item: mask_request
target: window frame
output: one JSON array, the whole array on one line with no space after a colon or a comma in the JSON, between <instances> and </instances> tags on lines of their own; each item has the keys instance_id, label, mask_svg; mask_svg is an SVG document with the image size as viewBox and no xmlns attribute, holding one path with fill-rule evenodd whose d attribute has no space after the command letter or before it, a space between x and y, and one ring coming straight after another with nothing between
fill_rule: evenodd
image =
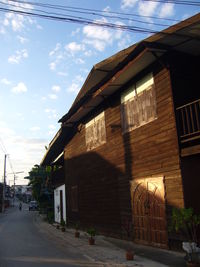
<instances>
[{"instance_id":1,"label":"window frame","mask_svg":"<svg viewBox=\"0 0 200 267\"><path fill-rule=\"evenodd\" d=\"M129 86L128 88L121 93L121 114L122 132L123 134L129 132L149 123L157 119L157 107L155 89L154 77L152 71L142 78ZM144 102L146 104L148 100L150 104L143 107ZM151 116L149 116L147 108L150 109ZM131 127L130 122L133 119L133 124ZM132 108L130 107L132 104ZM130 111L131 108L131 113Z\"/></svg>"},{"instance_id":2,"label":"window frame","mask_svg":"<svg viewBox=\"0 0 200 267\"><path fill-rule=\"evenodd\" d=\"M88 151L92 150L106 143L106 132L105 115L105 111L103 111L100 113L85 124L85 142L87 150ZM99 130L98 126L98 122L102 123L103 125L104 126L100 128L100 131L97 130ZM93 127L92 131L90 132L91 133L87 132L89 127ZM90 134L94 136L91 137L92 141L87 137L90 136ZM96 133L96 136L93 135L95 135L94 132ZM103 133L101 132L104 131Z\"/></svg>"}]
</instances>

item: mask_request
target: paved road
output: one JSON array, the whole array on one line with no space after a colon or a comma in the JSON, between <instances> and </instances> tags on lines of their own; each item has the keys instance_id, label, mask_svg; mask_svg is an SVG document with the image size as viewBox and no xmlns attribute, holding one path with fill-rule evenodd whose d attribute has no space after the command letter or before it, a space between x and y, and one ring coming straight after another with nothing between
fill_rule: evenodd
<instances>
[{"instance_id":1,"label":"paved road","mask_svg":"<svg viewBox=\"0 0 200 267\"><path fill-rule=\"evenodd\" d=\"M59 267L66 266L70 267L77 266L97 266L91 262L83 255L76 251L76 249L71 246L62 247L61 244L53 242L51 238L43 233L36 227L35 223L37 212L31 211L29 213L27 206L21 211L19 211L17 207L13 207L7 210L4 214L0 214L0 267L36 267L40 266L43 267Z\"/></svg>"}]
</instances>

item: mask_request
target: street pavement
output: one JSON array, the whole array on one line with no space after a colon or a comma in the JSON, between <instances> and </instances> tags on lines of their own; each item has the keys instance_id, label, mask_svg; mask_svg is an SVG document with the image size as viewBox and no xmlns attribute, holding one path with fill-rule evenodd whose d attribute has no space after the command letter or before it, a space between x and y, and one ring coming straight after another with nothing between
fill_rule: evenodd
<instances>
[{"instance_id":1,"label":"street pavement","mask_svg":"<svg viewBox=\"0 0 200 267\"><path fill-rule=\"evenodd\" d=\"M55 227L57 225L50 225L39 215L37 211L28 211L27 205L23 205L23 208L21 212L15 207L6 210L5 214L0 214L0 267L13 267L38 266L47 267L52 266L56 267L65 266L79 266L130 267L164 267L168 266L180 267L185 266L183 258L184 254L134 244L130 242L112 238L105 237L100 235L96 236L96 243L93 247L88 244L88 238L85 232L81 232L80 238L74 238L74 229L68 228L63 232ZM133 261L126 261L125 256L126 248L131 246L136 254Z\"/></svg>"},{"instance_id":2,"label":"street pavement","mask_svg":"<svg viewBox=\"0 0 200 267\"><path fill-rule=\"evenodd\" d=\"M41 216L36 217L36 224L40 229L40 231L44 233L50 237L54 242L59 243L64 247L65 246L70 245L79 250L82 254L93 262L95 267L95 263L104 264L101 266L130 267L128 266L147 267L164 267L168 266L173 267L184 267L185 265L184 256L186 255L183 253L177 252L146 246L136 244L130 241L127 241L114 238L107 237L100 235L96 236L95 245L93 246L88 245L88 237L86 233L80 230L80 238L74 238L74 229L67 227L64 233L60 230L56 229L56 225L51 225L47 223L43 220ZM134 261L127 261L125 258L125 253L128 247L132 249L135 253Z\"/></svg>"},{"instance_id":3,"label":"street pavement","mask_svg":"<svg viewBox=\"0 0 200 267\"><path fill-rule=\"evenodd\" d=\"M17 207L12 207L8 209L2 214L0 214L0 267L33 267L37 266L46 267L59 267L66 266L70 267L77 266L101 266L98 264L94 265L91 261L80 252L73 248L70 244L63 247L58 242L58 245L50 239L48 235L41 232L36 223L36 219L38 216L38 212L33 211L28 211L27 205L23 205L23 208L21 212Z\"/></svg>"}]
</instances>

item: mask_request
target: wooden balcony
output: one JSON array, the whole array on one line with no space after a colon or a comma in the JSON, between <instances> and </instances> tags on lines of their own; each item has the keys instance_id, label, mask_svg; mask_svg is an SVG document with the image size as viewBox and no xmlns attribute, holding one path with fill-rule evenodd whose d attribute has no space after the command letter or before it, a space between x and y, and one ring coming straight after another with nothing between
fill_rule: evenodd
<instances>
[{"instance_id":1,"label":"wooden balcony","mask_svg":"<svg viewBox=\"0 0 200 267\"><path fill-rule=\"evenodd\" d=\"M177 120L179 133L180 141L183 147L181 147L186 149L183 151L191 151L191 152L187 152L190 154L194 154L191 150L191 148L188 148L189 146L194 148L195 146L195 151L198 146L198 150L199 152L200 142L200 99L199 99L185 105L181 106L176 109L177 113Z\"/></svg>"}]
</instances>

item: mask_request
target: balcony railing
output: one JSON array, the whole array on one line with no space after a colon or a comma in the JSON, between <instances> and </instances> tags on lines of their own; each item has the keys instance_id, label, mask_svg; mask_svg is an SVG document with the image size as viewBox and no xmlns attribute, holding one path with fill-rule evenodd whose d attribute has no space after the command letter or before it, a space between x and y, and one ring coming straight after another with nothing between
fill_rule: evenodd
<instances>
[{"instance_id":1,"label":"balcony railing","mask_svg":"<svg viewBox=\"0 0 200 267\"><path fill-rule=\"evenodd\" d=\"M179 126L179 130L181 143L183 143L194 140L200 138L200 99L197 100L192 102L185 105L181 106L176 109L177 111L178 122Z\"/></svg>"}]
</instances>

